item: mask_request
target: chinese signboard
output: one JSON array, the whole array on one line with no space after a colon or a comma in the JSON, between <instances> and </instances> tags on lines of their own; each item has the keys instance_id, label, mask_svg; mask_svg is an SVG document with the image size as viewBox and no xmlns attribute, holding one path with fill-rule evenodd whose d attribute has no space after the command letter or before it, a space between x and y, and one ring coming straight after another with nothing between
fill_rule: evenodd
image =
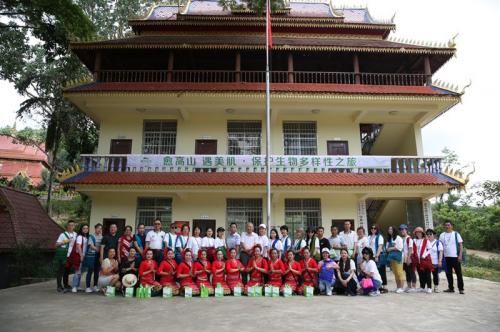
<instances>
[{"instance_id":1,"label":"chinese signboard","mask_svg":"<svg viewBox=\"0 0 500 332\"><path fill-rule=\"evenodd\" d=\"M261 168L266 167L266 159L265 155L127 155L127 167L139 169L142 168L247 168ZM346 155L310 156L274 155L270 157L270 167L275 168L374 168L382 169L391 167L391 157L387 156L352 156Z\"/></svg>"}]
</instances>

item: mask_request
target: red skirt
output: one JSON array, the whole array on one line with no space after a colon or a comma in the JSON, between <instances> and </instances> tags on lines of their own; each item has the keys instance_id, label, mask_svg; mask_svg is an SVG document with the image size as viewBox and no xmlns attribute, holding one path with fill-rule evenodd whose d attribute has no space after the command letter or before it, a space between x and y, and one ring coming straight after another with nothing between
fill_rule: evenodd
<instances>
[{"instance_id":1,"label":"red skirt","mask_svg":"<svg viewBox=\"0 0 500 332\"><path fill-rule=\"evenodd\" d=\"M239 272L237 276L232 276L228 274L226 277L226 281L228 285L231 289L231 290L235 289L233 288L238 286L242 287L243 285L242 280L240 275Z\"/></svg>"}]
</instances>

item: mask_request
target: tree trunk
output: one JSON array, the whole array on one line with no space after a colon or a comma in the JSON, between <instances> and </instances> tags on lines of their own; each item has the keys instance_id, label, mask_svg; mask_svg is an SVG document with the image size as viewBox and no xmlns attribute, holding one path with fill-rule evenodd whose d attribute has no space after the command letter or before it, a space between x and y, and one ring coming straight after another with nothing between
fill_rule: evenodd
<instances>
[{"instance_id":1,"label":"tree trunk","mask_svg":"<svg viewBox=\"0 0 500 332\"><path fill-rule=\"evenodd\" d=\"M52 214L52 204L51 200L52 192L52 186L55 172L57 172L57 155L59 147L60 137L60 130L57 130L57 133L56 138L54 144L54 149L53 149L51 158L52 160L51 164L51 168L49 171L48 186L47 191L47 195L46 210L50 217Z\"/></svg>"}]
</instances>

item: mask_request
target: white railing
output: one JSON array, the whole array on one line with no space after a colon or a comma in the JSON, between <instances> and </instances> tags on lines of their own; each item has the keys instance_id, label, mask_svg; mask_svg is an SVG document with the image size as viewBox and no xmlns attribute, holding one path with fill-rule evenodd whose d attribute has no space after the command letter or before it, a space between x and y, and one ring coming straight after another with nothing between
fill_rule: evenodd
<instances>
[{"instance_id":1,"label":"white railing","mask_svg":"<svg viewBox=\"0 0 500 332\"><path fill-rule=\"evenodd\" d=\"M266 172L265 156L191 155L142 155L132 154L128 155L106 154L99 155L95 154L81 155L80 168L86 172L228 172L261 173ZM271 160L271 171L275 173L324 173L328 172L351 173L441 173L441 157L397 156L284 156L272 155Z\"/></svg>"}]
</instances>

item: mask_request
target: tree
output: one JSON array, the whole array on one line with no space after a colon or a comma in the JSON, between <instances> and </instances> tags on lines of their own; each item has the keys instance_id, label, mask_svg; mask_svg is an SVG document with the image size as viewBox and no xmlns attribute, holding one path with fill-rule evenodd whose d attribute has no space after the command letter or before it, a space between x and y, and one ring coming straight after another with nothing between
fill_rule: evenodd
<instances>
[{"instance_id":1,"label":"tree","mask_svg":"<svg viewBox=\"0 0 500 332\"><path fill-rule=\"evenodd\" d=\"M488 202L492 202L495 206L496 205L500 203L500 181L493 181L489 180L482 183L481 188L481 189L477 191L477 195L481 196L481 201L480 204L485 206Z\"/></svg>"},{"instance_id":2,"label":"tree","mask_svg":"<svg viewBox=\"0 0 500 332\"><path fill-rule=\"evenodd\" d=\"M266 0L244 0L241 2L234 0L218 0L219 4L223 7L224 10L241 10L248 9L254 12L261 16L266 7ZM271 6L271 12L285 8L285 2L282 0L272 0L270 4Z\"/></svg>"},{"instance_id":3,"label":"tree","mask_svg":"<svg viewBox=\"0 0 500 332\"><path fill-rule=\"evenodd\" d=\"M74 145L84 145L88 147L88 142L95 141L97 129L91 120L81 113L62 96L62 85L72 79L80 78L86 71L75 56L68 51L69 37L88 38L94 34L94 27L79 7L70 0L4 0L0 6L1 15L10 19L9 23L1 23L0 28L0 78L13 83L18 93L26 98L21 104L17 113L19 117L31 117L36 116L40 118L42 127L46 129L45 146L50 166L49 170L47 208L50 213L50 202L53 180L61 165L58 155L62 144L67 144L71 150L81 150ZM15 139L24 139L23 135L16 135Z\"/></svg>"},{"instance_id":4,"label":"tree","mask_svg":"<svg viewBox=\"0 0 500 332\"><path fill-rule=\"evenodd\" d=\"M441 151L443 155L442 163L444 167L451 167L458 166L459 164L459 159L458 154L454 151L446 147L444 147L442 151Z\"/></svg>"},{"instance_id":5,"label":"tree","mask_svg":"<svg viewBox=\"0 0 500 332\"><path fill-rule=\"evenodd\" d=\"M31 180L25 173L21 172L20 172L12 178L9 183L9 186L18 190L25 191L29 191L31 184Z\"/></svg>"}]
</instances>

